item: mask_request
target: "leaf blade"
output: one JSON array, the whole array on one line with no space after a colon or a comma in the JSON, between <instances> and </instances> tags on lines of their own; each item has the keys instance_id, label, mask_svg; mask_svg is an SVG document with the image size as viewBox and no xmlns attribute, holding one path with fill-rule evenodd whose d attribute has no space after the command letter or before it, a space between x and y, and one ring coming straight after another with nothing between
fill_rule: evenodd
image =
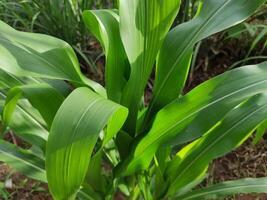
<instances>
[{"instance_id":1,"label":"leaf blade","mask_svg":"<svg viewBox=\"0 0 267 200\"><path fill-rule=\"evenodd\" d=\"M250 178L242 179L234 181L229 181L221 183L202 189L190 192L190 193L177 197L176 200L180 199L183 200L195 200L211 198L216 198L239 193L266 193L267 189L267 178L263 177L265 178Z\"/></svg>"},{"instance_id":2,"label":"leaf blade","mask_svg":"<svg viewBox=\"0 0 267 200\"><path fill-rule=\"evenodd\" d=\"M97 141L98 135L99 133L112 118L114 114L117 118L116 123L120 124L116 127L119 129L122 125L127 115L127 109L101 97L86 88L79 88L70 94L70 95L64 102L57 113L52 125L47 145L46 160L46 165L47 177L51 193L55 199L73 199L84 179L87 171L90 160L90 156ZM62 139L62 133L64 133L64 137ZM119 130L113 130L115 133ZM119 111L120 115L116 115Z\"/></svg>"},{"instance_id":3,"label":"leaf blade","mask_svg":"<svg viewBox=\"0 0 267 200\"><path fill-rule=\"evenodd\" d=\"M259 124L266 119L267 110L267 106L266 102L267 96L266 94L260 94L254 96L229 112L227 115L199 139L190 144L177 153L176 157L168 164L168 168L166 171L166 175L171 183L168 193L172 195L179 191L185 186L189 184L196 179L206 170L210 161L219 157L227 153L241 145L252 133Z\"/></svg>"},{"instance_id":4,"label":"leaf blade","mask_svg":"<svg viewBox=\"0 0 267 200\"><path fill-rule=\"evenodd\" d=\"M230 110L251 96L266 91L267 87L266 72L267 74L267 62L261 64L252 66L247 66L227 72L210 80L203 83L183 97L173 102L165 107L158 113L148 134L134 144L132 154L118 167L118 171L124 171L125 176L139 170L146 169L149 165L156 151L161 145L174 144L182 144L197 138L206 132L226 114Z\"/></svg>"},{"instance_id":5,"label":"leaf blade","mask_svg":"<svg viewBox=\"0 0 267 200\"><path fill-rule=\"evenodd\" d=\"M44 182L46 182L46 174L44 168L44 160L41 159L35 156L29 152L25 150L19 148L14 145L7 142L3 140L0 140L0 160L8 164L16 170L26 175L31 178Z\"/></svg>"},{"instance_id":6,"label":"leaf blade","mask_svg":"<svg viewBox=\"0 0 267 200\"><path fill-rule=\"evenodd\" d=\"M120 32L123 44L131 66L131 71L129 79L124 89L122 99L122 104L128 108L130 113L125 126L128 132L134 135L139 105L142 96L149 77L151 73L158 51L179 9L180 4L180 0L167 0L163 1L155 0L134 0L130 1L120 1L119 11L120 19Z\"/></svg>"},{"instance_id":7,"label":"leaf blade","mask_svg":"<svg viewBox=\"0 0 267 200\"><path fill-rule=\"evenodd\" d=\"M196 18L186 23L179 25L169 32L159 53L157 64L157 69L154 90L154 94L150 108L150 115L152 115L166 104L179 97L186 81L189 70L194 45L201 40L215 33L230 27L246 19L261 5L265 2L265 0L249 1L243 0L239 1L231 0L216 1L208 0L203 2L202 8ZM179 75L179 79L177 79L177 75Z\"/></svg>"},{"instance_id":8,"label":"leaf blade","mask_svg":"<svg viewBox=\"0 0 267 200\"><path fill-rule=\"evenodd\" d=\"M46 35L34 33L28 33L15 30L0 20L0 68L14 75L27 77L28 76L46 78L53 79L68 80L77 83L89 86L101 94L105 93L104 88L97 83L84 77L80 70L78 60L72 48L65 42L59 39Z\"/></svg>"},{"instance_id":9,"label":"leaf blade","mask_svg":"<svg viewBox=\"0 0 267 200\"><path fill-rule=\"evenodd\" d=\"M120 36L119 27L119 16L115 11L111 10L89 10L83 12L83 18L85 23L88 28L100 42L103 47L106 56L105 73L105 82L108 98L118 103L120 102L123 88L127 80L126 76L129 72L129 63L126 55L124 49Z\"/></svg>"}]
</instances>

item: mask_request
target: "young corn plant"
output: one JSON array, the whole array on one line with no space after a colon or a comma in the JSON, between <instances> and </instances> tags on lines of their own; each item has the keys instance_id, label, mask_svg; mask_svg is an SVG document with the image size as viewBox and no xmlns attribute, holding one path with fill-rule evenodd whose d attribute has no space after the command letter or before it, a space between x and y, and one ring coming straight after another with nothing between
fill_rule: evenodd
<instances>
[{"instance_id":1,"label":"young corn plant","mask_svg":"<svg viewBox=\"0 0 267 200\"><path fill-rule=\"evenodd\" d=\"M267 178L251 178L221 183L204 187L198 187L207 175L210 162L240 146L253 132L256 128L267 122L267 63L242 67L227 72L207 81L185 94L183 90L187 77L195 44L207 37L242 22L263 4L266 0L206 0L200 3L196 16L190 21L179 25L169 30L179 11L180 0L119 0L119 10L98 10L84 11L83 19L87 27L102 45L106 56L105 81L105 89L97 83L87 78L81 73L77 59L71 47L63 41L50 36L17 31L0 21L0 47L1 129L2 135L11 132L32 145L29 149L23 149L4 140L0 141L0 160L5 162L15 169L32 178L48 183L51 194L55 200L90 199L115 199L123 196L127 199L174 199L178 200L215 198L238 193L263 193L267 191ZM144 104L143 99L145 88L155 65L155 79L152 100Z\"/></svg>"}]
</instances>

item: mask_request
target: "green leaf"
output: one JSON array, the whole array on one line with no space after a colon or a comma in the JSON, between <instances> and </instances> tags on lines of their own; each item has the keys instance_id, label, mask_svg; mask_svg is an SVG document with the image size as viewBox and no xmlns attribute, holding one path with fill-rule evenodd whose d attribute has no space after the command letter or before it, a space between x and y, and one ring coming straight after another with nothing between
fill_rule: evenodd
<instances>
[{"instance_id":1,"label":"green leaf","mask_svg":"<svg viewBox=\"0 0 267 200\"><path fill-rule=\"evenodd\" d=\"M119 18L118 14L114 11L110 10L92 10L83 12L83 17L84 21L88 28L91 32L100 42L105 52L106 57L105 72L105 84L107 91L108 98L114 101L119 103L121 99L122 91L127 81L127 77L129 72L129 63L126 55L124 49L120 36L119 27Z\"/></svg>"},{"instance_id":2,"label":"green leaf","mask_svg":"<svg viewBox=\"0 0 267 200\"><path fill-rule=\"evenodd\" d=\"M0 90L7 90L14 87L24 85L35 84L42 83L46 83L53 87L54 88L64 96L66 96L70 93L71 89L69 85L64 81L63 80L47 79L34 78L29 76L25 77L18 77L9 73L5 71L0 68Z\"/></svg>"},{"instance_id":3,"label":"green leaf","mask_svg":"<svg viewBox=\"0 0 267 200\"><path fill-rule=\"evenodd\" d=\"M26 150L20 148L14 145L3 140L0 140L0 161L7 163L8 165L17 171L25 175L30 178L43 182L47 183L45 167L45 162L42 158L37 157L30 152ZM79 194L77 195L83 199L97 200L102 199L96 195L93 191L85 191L81 189L78 193Z\"/></svg>"},{"instance_id":4,"label":"green leaf","mask_svg":"<svg viewBox=\"0 0 267 200\"><path fill-rule=\"evenodd\" d=\"M20 85L21 85L21 81L14 76L10 74L9 74L3 70L1 68L0 70L0 89L4 89L17 86Z\"/></svg>"},{"instance_id":5,"label":"green leaf","mask_svg":"<svg viewBox=\"0 0 267 200\"><path fill-rule=\"evenodd\" d=\"M260 94L253 97L243 103L236 108L230 111L226 116L207 132L204 136L183 148L168 165L165 176L169 179L170 185L168 192L169 195L173 195L181 189L195 180L207 170L209 162L231 151L239 146L250 136L257 126L267 118L267 93L263 94Z\"/></svg>"},{"instance_id":6,"label":"green leaf","mask_svg":"<svg viewBox=\"0 0 267 200\"><path fill-rule=\"evenodd\" d=\"M128 1L124 0L119 2L120 27L120 31L123 44L131 66L131 71L129 79L125 87L122 98L122 104L129 108L129 116L126 123L126 130L134 136L139 104L149 77L151 73L159 49L179 10L180 0L134 0Z\"/></svg>"},{"instance_id":7,"label":"green leaf","mask_svg":"<svg viewBox=\"0 0 267 200\"><path fill-rule=\"evenodd\" d=\"M8 125L11 120L14 111L16 107L17 101L23 96L28 99L33 106L39 111L43 118L46 122L48 126L49 129L51 125L55 115L58 109L62 103L64 99L64 98L57 90L50 86L51 85L45 84L39 83L39 84L19 86L13 88L9 91L7 95L6 102L3 112L3 121L6 126Z\"/></svg>"},{"instance_id":8,"label":"green leaf","mask_svg":"<svg viewBox=\"0 0 267 200\"><path fill-rule=\"evenodd\" d=\"M114 135L118 132L127 116L127 109L121 106L99 96L87 88L79 88L72 92L69 96L63 103L57 113L53 122L47 144L46 161L46 165L47 177L50 191L54 198L56 200L74 199L86 175L91 155L99 134L106 124L109 126L115 127L109 135L109 137ZM116 125L109 124L111 123L116 123ZM116 119L111 118L116 117Z\"/></svg>"},{"instance_id":9,"label":"green leaf","mask_svg":"<svg viewBox=\"0 0 267 200\"><path fill-rule=\"evenodd\" d=\"M177 197L176 200L195 200L214 199L218 199L219 197L223 197L229 195L241 193L245 194L246 193L266 193L267 189L267 178L245 178L247 179L242 179L233 181L229 181L221 183L201 189L193 191L187 194Z\"/></svg>"},{"instance_id":10,"label":"green leaf","mask_svg":"<svg viewBox=\"0 0 267 200\"><path fill-rule=\"evenodd\" d=\"M65 42L50 36L40 34L23 32L17 31L0 20L0 68L8 72L17 76L27 76L66 80L71 81L77 84L87 85L96 91L104 95L105 91L99 84L88 79L83 76L80 70L77 58L72 48Z\"/></svg>"},{"instance_id":11,"label":"green leaf","mask_svg":"<svg viewBox=\"0 0 267 200\"><path fill-rule=\"evenodd\" d=\"M146 136L141 139L141 141L137 141L130 156L121 164L117 170L127 175L134 173L137 170L146 169L149 165L155 153L160 146L172 143L177 145L185 143L201 136L211 128L216 123L229 111L249 97L259 93L267 91L267 62L261 64L248 66L229 71L223 74L205 82L194 89L186 95L174 101L165 107L158 113L150 130Z\"/></svg>"},{"instance_id":12,"label":"green leaf","mask_svg":"<svg viewBox=\"0 0 267 200\"><path fill-rule=\"evenodd\" d=\"M46 176L44 168L44 160L41 159L35 156L29 152L18 147L3 140L0 140L0 161L2 161L8 164L13 168L18 171L26 175L31 178L44 182L46 182Z\"/></svg>"},{"instance_id":13,"label":"green leaf","mask_svg":"<svg viewBox=\"0 0 267 200\"><path fill-rule=\"evenodd\" d=\"M261 41L266 39L267 31L267 26L264 26L263 30L261 30L261 32L257 35L253 41L249 50L246 56L247 59L249 56L259 43Z\"/></svg>"},{"instance_id":14,"label":"green leaf","mask_svg":"<svg viewBox=\"0 0 267 200\"><path fill-rule=\"evenodd\" d=\"M24 140L43 149L45 149L46 139L47 141L48 136L48 132L45 123L39 113L28 102L24 100L20 100L16 107L11 120L8 124L8 128L12 130L18 136ZM2 92L0 92L0 109L2 114L2 110L3 111L5 103L6 94ZM1 123L3 123L2 119L1 118Z\"/></svg>"},{"instance_id":15,"label":"green leaf","mask_svg":"<svg viewBox=\"0 0 267 200\"><path fill-rule=\"evenodd\" d=\"M267 0L255 0L251 1L245 0L203 0L203 6L196 18L186 23L184 23L176 27L169 32L160 50L158 58L153 97L149 110L149 115L153 115L160 109L175 99L181 94L188 75L194 45L201 40L213 34L223 30L243 21L255 12L258 7L263 4Z\"/></svg>"},{"instance_id":16,"label":"green leaf","mask_svg":"<svg viewBox=\"0 0 267 200\"><path fill-rule=\"evenodd\" d=\"M266 132L267 128L267 120L265 121L258 127L256 131L254 140L253 141L253 145L255 145L259 143L263 136Z\"/></svg>"},{"instance_id":17,"label":"green leaf","mask_svg":"<svg viewBox=\"0 0 267 200\"><path fill-rule=\"evenodd\" d=\"M91 158L86 176L84 183L85 181L85 183L90 185L94 190L100 192L105 193L105 187L104 182L105 184L105 180L102 174L102 164L103 158L102 160L103 154L103 152L104 151L100 150Z\"/></svg>"}]
</instances>

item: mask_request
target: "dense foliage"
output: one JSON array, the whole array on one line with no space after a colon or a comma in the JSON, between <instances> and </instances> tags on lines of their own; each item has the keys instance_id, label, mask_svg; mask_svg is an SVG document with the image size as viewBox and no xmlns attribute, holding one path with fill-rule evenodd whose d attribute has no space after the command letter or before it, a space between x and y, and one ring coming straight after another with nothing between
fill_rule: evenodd
<instances>
[{"instance_id":1,"label":"dense foliage","mask_svg":"<svg viewBox=\"0 0 267 200\"><path fill-rule=\"evenodd\" d=\"M102 45L106 57L105 76L105 88L84 76L81 72L78 60L74 51L68 43L47 35L17 31L0 20L0 90L1 130L2 134L12 131L19 137L31 144L31 149L25 150L4 140L0 141L0 159L19 171L32 178L48 183L50 192L55 200L75 199L77 195L80 199L113 199L117 192L123 193L127 199L202 199L238 193L267 192L267 178L246 179L222 183L201 189L196 187L205 179L210 161L231 151L242 144L258 127L266 128L267 104L267 63L247 66L232 70L205 82L185 95L183 91L188 75L195 45L204 38L240 23L250 17L266 0L207 0L199 3L194 18L170 29L179 12L181 0L119 0L119 10L88 10L83 12L82 17L86 26ZM146 85L155 66L155 79L152 100L145 103L143 99Z\"/></svg>"}]
</instances>

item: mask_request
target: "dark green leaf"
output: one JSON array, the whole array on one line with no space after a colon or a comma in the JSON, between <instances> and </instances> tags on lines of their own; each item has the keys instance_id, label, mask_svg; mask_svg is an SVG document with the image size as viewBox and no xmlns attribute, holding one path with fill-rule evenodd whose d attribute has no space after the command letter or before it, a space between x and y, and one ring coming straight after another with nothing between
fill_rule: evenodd
<instances>
[{"instance_id":1,"label":"dark green leaf","mask_svg":"<svg viewBox=\"0 0 267 200\"><path fill-rule=\"evenodd\" d=\"M121 98L123 88L127 80L127 76L126 76L129 72L129 65L127 57L124 50L120 36L119 27L119 18L118 14L114 11L110 10L93 10L89 11L85 11L83 14L83 18L85 23L89 29L100 42L102 45L106 55L105 73L105 77L107 93L108 97L112 100L119 103Z\"/></svg>"},{"instance_id":2,"label":"dark green leaf","mask_svg":"<svg viewBox=\"0 0 267 200\"><path fill-rule=\"evenodd\" d=\"M170 186L168 192L169 195L173 195L187 185L199 178L207 170L209 162L233 150L243 143L252 133L255 128L263 121L267 118L267 93L254 96L229 112L226 116L207 132L204 136L183 148L168 165L165 176L170 180Z\"/></svg>"},{"instance_id":3,"label":"dark green leaf","mask_svg":"<svg viewBox=\"0 0 267 200\"><path fill-rule=\"evenodd\" d=\"M255 0L251 1L245 0L205 0L199 14L192 20L186 23L179 25L169 32L163 44L158 57L153 99L149 109L150 114L153 114L161 108L169 103L180 96L187 78L194 45L199 41L215 33L216 33L243 21L255 12L258 7L263 4L267 0Z\"/></svg>"},{"instance_id":4,"label":"dark green leaf","mask_svg":"<svg viewBox=\"0 0 267 200\"><path fill-rule=\"evenodd\" d=\"M145 137L136 143L133 151L129 157L118 169L119 172L126 174L130 174L139 169L146 169L149 165L155 153L160 146L172 143L178 145L195 139L201 136L206 132L226 114L230 110L249 97L259 93L267 91L267 64L266 62L259 65L248 66L229 71L206 82L200 85L182 98L178 99L165 107L157 114L151 129Z\"/></svg>"}]
</instances>

